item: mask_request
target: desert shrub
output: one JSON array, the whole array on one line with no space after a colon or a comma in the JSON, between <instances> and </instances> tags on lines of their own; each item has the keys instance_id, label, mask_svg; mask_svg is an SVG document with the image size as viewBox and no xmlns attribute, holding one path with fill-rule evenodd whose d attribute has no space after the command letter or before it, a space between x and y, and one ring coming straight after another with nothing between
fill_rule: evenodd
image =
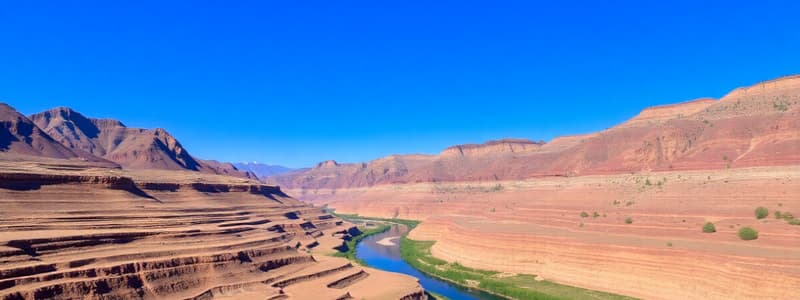
<instances>
[{"instance_id":1,"label":"desert shrub","mask_svg":"<svg viewBox=\"0 0 800 300\"><path fill-rule=\"evenodd\" d=\"M590 216L589 215L587 212L583 211L583 213L582 211L580 215L582 218L586 218Z\"/></svg>"},{"instance_id":2,"label":"desert shrub","mask_svg":"<svg viewBox=\"0 0 800 300\"><path fill-rule=\"evenodd\" d=\"M702 230L705 233L712 233L716 232L716 229L714 224L710 222L707 222L703 225Z\"/></svg>"},{"instance_id":3,"label":"desert shrub","mask_svg":"<svg viewBox=\"0 0 800 300\"><path fill-rule=\"evenodd\" d=\"M800 219L792 219L788 221L788 224L793 225L800 225Z\"/></svg>"},{"instance_id":4,"label":"desert shrub","mask_svg":"<svg viewBox=\"0 0 800 300\"><path fill-rule=\"evenodd\" d=\"M593 212L593 218L596 218L600 216L598 212L594 211L596 212Z\"/></svg>"},{"instance_id":5,"label":"desert shrub","mask_svg":"<svg viewBox=\"0 0 800 300\"><path fill-rule=\"evenodd\" d=\"M673 245L673 243L671 242L667 242L666 246L667 244L667 247L672 247Z\"/></svg>"},{"instance_id":6,"label":"desert shrub","mask_svg":"<svg viewBox=\"0 0 800 300\"><path fill-rule=\"evenodd\" d=\"M625 220L625 223L628 224L632 224L633 222L632 218L631 217L627 217Z\"/></svg>"},{"instance_id":7,"label":"desert shrub","mask_svg":"<svg viewBox=\"0 0 800 300\"><path fill-rule=\"evenodd\" d=\"M504 186L502 184L498 184L489 189L490 192L498 192L504 190Z\"/></svg>"},{"instance_id":8,"label":"desert shrub","mask_svg":"<svg viewBox=\"0 0 800 300\"><path fill-rule=\"evenodd\" d=\"M762 219L768 216L769 214L768 209L764 207L757 207L755 211L755 215L757 219Z\"/></svg>"},{"instance_id":9,"label":"desert shrub","mask_svg":"<svg viewBox=\"0 0 800 300\"><path fill-rule=\"evenodd\" d=\"M773 106L776 110L781 111L787 111L789 106L787 102L780 101L782 102L773 102Z\"/></svg>"},{"instance_id":10,"label":"desert shrub","mask_svg":"<svg viewBox=\"0 0 800 300\"><path fill-rule=\"evenodd\" d=\"M781 218L781 213L780 211L776 211L775 210L774 215L776 219L781 219L782 217Z\"/></svg>"},{"instance_id":11,"label":"desert shrub","mask_svg":"<svg viewBox=\"0 0 800 300\"><path fill-rule=\"evenodd\" d=\"M738 232L738 236L743 240L754 240L758 238L758 231L750 227L742 227Z\"/></svg>"}]
</instances>

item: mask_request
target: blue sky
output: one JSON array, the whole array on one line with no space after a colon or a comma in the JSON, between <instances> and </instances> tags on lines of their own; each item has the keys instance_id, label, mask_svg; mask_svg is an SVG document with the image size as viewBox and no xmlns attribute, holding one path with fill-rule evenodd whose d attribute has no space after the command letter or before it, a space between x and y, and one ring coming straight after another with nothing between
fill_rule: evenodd
<instances>
[{"instance_id":1,"label":"blue sky","mask_svg":"<svg viewBox=\"0 0 800 300\"><path fill-rule=\"evenodd\" d=\"M175 135L195 156L228 161L259 161L301 168L329 158L347 162L368 160L393 153L436 153L449 145L512 137L548 140L556 136L601 130L628 119L647 106L678 102L705 96L720 97L733 88L789 74L800 73L800 28L797 24L798 1L599 1L603 3L572 1L461 1L51 1L5 1L0 12L0 99L28 115L55 106L69 106L89 116L117 118L134 127L163 127Z\"/></svg>"}]
</instances>

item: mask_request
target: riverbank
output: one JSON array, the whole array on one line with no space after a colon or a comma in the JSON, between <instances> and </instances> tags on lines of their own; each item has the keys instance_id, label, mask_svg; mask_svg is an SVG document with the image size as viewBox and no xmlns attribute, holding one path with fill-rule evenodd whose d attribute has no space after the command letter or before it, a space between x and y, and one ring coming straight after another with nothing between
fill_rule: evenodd
<instances>
[{"instance_id":1,"label":"riverbank","mask_svg":"<svg viewBox=\"0 0 800 300\"><path fill-rule=\"evenodd\" d=\"M544 280L539 280L535 275L517 274L508 274L491 271L469 268L456 263L450 263L432 256L429 250L436 241L415 241L403 236L400 241L400 253L402 258L415 268L429 275L464 287L481 290L497 295L514 299L526 299L549 300L553 299L618 300L627 300L636 298L564 285Z\"/></svg>"},{"instance_id":2,"label":"riverbank","mask_svg":"<svg viewBox=\"0 0 800 300\"><path fill-rule=\"evenodd\" d=\"M346 251L335 252L332 256L346 258L352 261L364 266L369 266L366 262L358 258L356 253L357 249L357 244L362 240L370 236L381 233L386 232L390 227L390 225L382 224L377 227L373 228L364 228L359 235L353 236L350 240L345 243Z\"/></svg>"},{"instance_id":3,"label":"riverbank","mask_svg":"<svg viewBox=\"0 0 800 300\"><path fill-rule=\"evenodd\" d=\"M543 280L534 275L520 274L509 274L492 271L469 268L456 263L451 263L434 257L429 250L436 241L417 241L409 239L404 235L399 239L400 253L403 260L416 269L426 274L465 288L479 290L498 296L514 299L540 299L544 300L557 299L616 300L637 299L631 297L570 286ZM350 221L370 221L396 223L408 226L410 231L421 222L412 220L364 217L357 215L337 214L330 212L341 218Z\"/></svg>"}]
</instances>

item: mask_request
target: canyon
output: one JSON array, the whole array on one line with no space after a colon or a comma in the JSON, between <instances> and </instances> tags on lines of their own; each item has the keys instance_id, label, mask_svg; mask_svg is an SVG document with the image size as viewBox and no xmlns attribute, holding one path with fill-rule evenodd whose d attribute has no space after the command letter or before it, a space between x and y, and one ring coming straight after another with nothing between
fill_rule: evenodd
<instances>
[{"instance_id":1,"label":"canyon","mask_svg":"<svg viewBox=\"0 0 800 300\"><path fill-rule=\"evenodd\" d=\"M335 256L360 229L326 210L371 217L421 220L407 237L416 241L436 241L429 250L434 257L472 268L496 271L503 275L529 274L540 280L645 299L790 299L800 297L800 220L793 216L800 213L800 76L789 76L734 90L720 99L704 98L676 104L647 108L626 122L599 132L555 138L549 142L510 138L449 147L436 154L393 155L362 163L321 162L312 168L272 170L272 166L234 164L196 158L167 130L131 128L117 120L90 118L63 106L28 116L0 103L0 299L352 299L428 299L417 278L375 269ZM744 240L737 233L748 226L759 231L756 239ZM768 216L756 216L757 207L768 211ZM256 169L273 176L259 178Z\"/></svg>"},{"instance_id":2,"label":"canyon","mask_svg":"<svg viewBox=\"0 0 800 300\"><path fill-rule=\"evenodd\" d=\"M408 235L411 239L436 241L430 252L436 257L469 267L512 273L532 274L554 282L648 299L790 299L800 297L800 228L788 219L771 216L800 213L800 76L789 76L734 90L718 100L705 98L677 104L648 108L624 123L599 132L556 138L548 142L508 139L449 147L436 155L393 155L363 163L322 162L310 169L290 172L265 179L301 200L334 208L337 212L375 217L415 219L423 222ZM747 226L760 231L756 240L741 240L736 232ZM769 209L770 217L759 219L753 213L758 206ZM716 225L715 232L702 232L707 221Z\"/></svg>"},{"instance_id":3,"label":"canyon","mask_svg":"<svg viewBox=\"0 0 800 300\"><path fill-rule=\"evenodd\" d=\"M58 108L29 118L0 103L0 299L395 299L427 299L426 295L416 278L361 266L345 259L331 256L359 231L355 226L330 215L322 209L296 200L275 186L265 185L229 164L193 158L166 130L128 129L119 121L87 118L67 108Z\"/></svg>"}]
</instances>

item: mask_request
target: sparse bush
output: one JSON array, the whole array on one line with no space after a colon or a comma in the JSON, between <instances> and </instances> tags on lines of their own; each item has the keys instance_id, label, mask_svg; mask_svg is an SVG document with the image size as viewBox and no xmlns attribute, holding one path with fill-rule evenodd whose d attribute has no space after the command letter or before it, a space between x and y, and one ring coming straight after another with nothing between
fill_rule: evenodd
<instances>
[{"instance_id":1,"label":"sparse bush","mask_svg":"<svg viewBox=\"0 0 800 300\"><path fill-rule=\"evenodd\" d=\"M590 216L589 215L587 212L583 211L583 213L582 211L580 215L582 218L586 218Z\"/></svg>"},{"instance_id":2,"label":"sparse bush","mask_svg":"<svg viewBox=\"0 0 800 300\"><path fill-rule=\"evenodd\" d=\"M627 217L625 220L625 223L628 224L632 224L633 222L632 218L631 217Z\"/></svg>"},{"instance_id":3,"label":"sparse bush","mask_svg":"<svg viewBox=\"0 0 800 300\"><path fill-rule=\"evenodd\" d=\"M582 221L579 225L579 227L582 227L580 228L584 227L584 223Z\"/></svg>"},{"instance_id":4,"label":"sparse bush","mask_svg":"<svg viewBox=\"0 0 800 300\"><path fill-rule=\"evenodd\" d=\"M742 227L738 232L738 236L743 240L754 240L758 238L758 231L750 227Z\"/></svg>"},{"instance_id":5,"label":"sparse bush","mask_svg":"<svg viewBox=\"0 0 800 300\"><path fill-rule=\"evenodd\" d=\"M671 242L667 242L666 246L667 244L667 247L672 247L673 245L673 243Z\"/></svg>"},{"instance_id":6,"label":"sparse bush","mask_svg":"<svg viewBox=\"0 0 800 300\"><path fill-rule=\"evenodd\" d=\"M649 177L645 182L646 187L647 186L651 186L652 184L650 180L649 181Z\"/></svg>"},{"instance_id":7,"label":"sparse bush","mask_svg":"<svg viewBox=\"0 0 800 300\"><path fill-rule=\"evenodd\" d=\"M780 101L782 102L773 102L773 106L776 110L781 111L787 111L788 109L789 104L786 102Z\"/></svg>"},{"instance_id":8,"label":"sparse bush","mask_svg":"<svg viewBox=\"0 0 800 300\"><path fill-rule=\"evenodd\" d=\"M599 212L594 211L593 214L593 218L596 218L600 216L598 213Z\"/></svg>"},{"instance_id":9,"label":"sparse bush","mask_svg":"<svg viewBox=\"0 0 800 300\"><path fill-rule=\"evenodd\" d=\"M775 210L774 215L776 219L780 219L782 218L781 213L780 211L776 211Z\"/></svg>"},{"instance_id":10,"label":"sparse bush","mask_svg":"<svg viewBox=\"0 0 800 300\"><path fill-rule=\"evenodd\" d=\"M764 207L757 207L755 211L755 215L757 219L762 219L768 216L769 214L768 209Z\"/></svg>"},{"instance_id":11,"label":"sparse bush","mask_svg":"<svg viewBox=\"0 0 800 300\"><path fill-rule=\"evenodd\" d=\"M702 230L705 233L712 233L716 232L716 229L714 224L710 222L707 222L703 225Z\"/></svg>"},{"instance_id":12,"label":"sparse bush","mask_svg":"<svg viewBox=\"0 0 800 300\"><path fill-rule=\"evenodd\" d=\"M504 186L502 184L498 184L489 189L489 192L498 192L504 190Z\"/></svg>"},{"instance_id":13,"label":"sparse bush","mask_svg":"<svg viewBox=\"0 0 800 300\"><path fill-rule=\"evenodd\" d=\"M788 221L788 224L793 225L800 225L800 219L792 219Z\"/></svg>"}]
</instances>

